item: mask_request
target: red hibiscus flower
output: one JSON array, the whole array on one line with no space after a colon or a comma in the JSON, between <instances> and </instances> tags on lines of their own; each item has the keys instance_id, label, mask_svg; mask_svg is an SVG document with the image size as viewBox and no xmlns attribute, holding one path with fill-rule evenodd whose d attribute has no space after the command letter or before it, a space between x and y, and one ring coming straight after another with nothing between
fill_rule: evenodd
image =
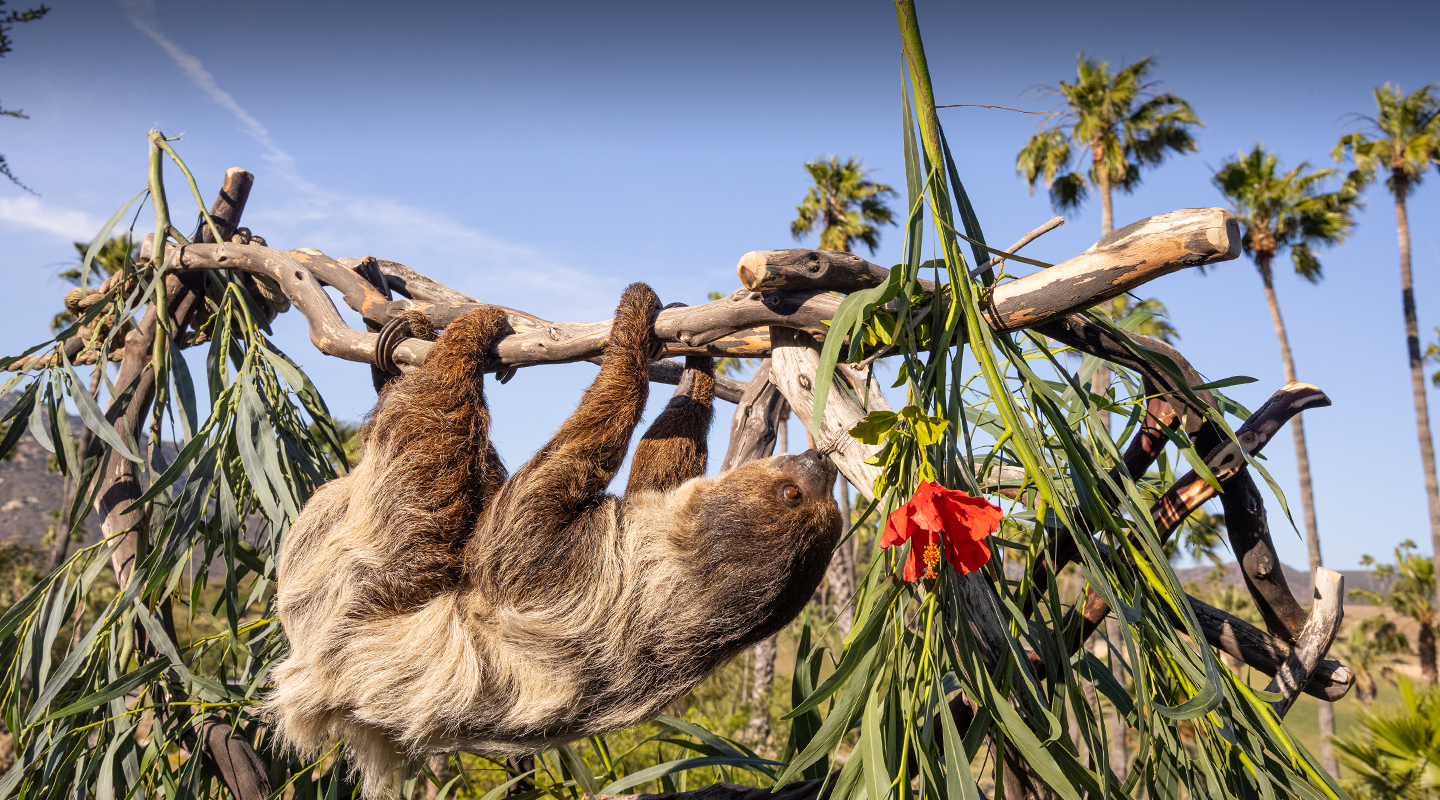
<instances>
[{"instance_id":1,"label":"red hibiscus flower","mask_svg":"<svg viewBox=\"0 0 1440 800\"><path fill-rule=\"evenodd\" d=\"M989 559L991 552L985 538L997 529L1002 513L1000 509L982 498L971 497L962 491L945 488L934 482L923 482L909 501L890 514L879 543L883 548L912 541L902 576L907 581L936 577L935 567L943 557L961 575L980 569Z\"/></svg>"}]
</instances>

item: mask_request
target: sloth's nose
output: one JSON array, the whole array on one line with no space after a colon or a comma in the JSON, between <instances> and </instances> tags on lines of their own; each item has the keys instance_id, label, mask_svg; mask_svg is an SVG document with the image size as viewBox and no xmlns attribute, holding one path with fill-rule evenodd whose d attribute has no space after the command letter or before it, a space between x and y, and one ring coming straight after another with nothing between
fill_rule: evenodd
<instances>
[{"instance_id":1,"label":"sloth's nose","mask_svg":"<svg viewBox=\"0 0 1440 800\"><path fill-rule=\"evenodd\" d=\"M793 480L799 484L805 496L810 498L830 495L838 472L828 458L813 449L801 453L779 457L777 465Z\"/></svg>"}]
</instances>

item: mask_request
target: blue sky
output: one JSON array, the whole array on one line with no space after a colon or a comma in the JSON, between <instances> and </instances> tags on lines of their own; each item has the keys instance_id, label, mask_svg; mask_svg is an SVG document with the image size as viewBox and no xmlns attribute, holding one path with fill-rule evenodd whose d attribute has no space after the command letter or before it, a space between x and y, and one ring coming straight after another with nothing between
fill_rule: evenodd
<instances>
[{"instance_id":1,"label":"blue sky","mask_svg":"<svg viewBox=\"0 0 1440 800\"><path fill-rule=\"evenodd\" d=\"M398 260L478 297L558 320L606 319L624 284L649 281L665 301L702 302L707 292L735 289L734 264L748 250L794 246L787 226L807 186L802 163L822 153L862 157L881 181L901 185L899 49L893 7L887 2L503 3L248 3L237 17L233 5L59 0L48 18L14 30L15 50L0 61L0 101L32 119L0 118L0 151L40 197L0 184L0 265L18 302L0 320L0 351L13 354L42 339L64 289L53 276L114 209L143 186L147 129L185 137L177 146L211 198L226 167L243 166L258 175L245 222L276 246ZM1261 2L964 5L920 0L919 12L939 101L1051 108L1026 89L1072 78L1079 50L1119 64L1155 54L1157 77L1192 103L1203 120L1199 152L1150 171L1135 194L1116 197L1116 224L1178 208L1222 204L1208 177L1224 158L1260 140L1292 165L1304 159L1325 167L1348 112L1372 112L1371 88L1389 80L1411 89L1440 78L1432 37L1440 25L1440 4L1398 2L1285 4ZM1408 537L1430 549L1400 316L1395 218L1387 194L1373 189L1350 243L1322 254L1326 279L1315 287L1283 274L1277 283L1302 379L1325 388L1335 405L1307 417L1325 562L1346 569ZM1173 274L1143 289L1167 303L1189 359L1213 379L1243 373L1260 381L1230 392L1253 408L1284 381L1254 265L1242 258L1211 271ZM1012 165L1039 117L992 110L948 109L941 117L988 237L1004 244L1053 215L1043 191L1030 196ZM594 366L531 368L491 393L501 455L517 466L571 410ZM277 322L278 340L315 378L339 417L359 418L374 400L366 368L322 357L309 345L298 314ZM1409 204L1418 300L1425 339L1440 321L1440 180L1432 174ZM1099 207L1087 207L1032 247L1032 256L1057 262L1086 248L1099 234ZM1269 447L1270 468L1298 503L1288 436ZM1270 504L1282 559L1303 566L1304 546ZM899 235L891 229L873 260L887 265L899 260ZM722 403L711 449L721 451L730 408ZM186 202L176 182L171 203Z\"/></svg>"}]
</instances>

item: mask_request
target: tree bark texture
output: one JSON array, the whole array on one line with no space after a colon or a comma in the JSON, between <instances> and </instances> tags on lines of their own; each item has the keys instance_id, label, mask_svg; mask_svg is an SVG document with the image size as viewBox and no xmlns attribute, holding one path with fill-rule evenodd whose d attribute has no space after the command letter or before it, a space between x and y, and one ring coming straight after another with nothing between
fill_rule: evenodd
<instances>
[{"instance_id":1,"label":"tree bark texture","mask_svg":"<svg viewBox=\"0 0 1440 800\"><path fill-rule=\"evenodd\" d=\"M1406 199L1409 183L1402 170L1396 170L1393 175L1402 296L1402 304L1413 399L1416 413L1417 433L1424 475L1432 537L1433 552L1440 555L1440 478L1437 472L1429 415L1412 275L1411 250ZM1433 655L1427 678L1433 684L1436 680ZM1440 596L1440 570L1437 570L1437 596ZM1422 664L1428 663L1422 656Z\"/></svg>"},{"instance_id":2,"label":"tree bark texture","mask_svg":"<svg viewBox=\"0 0 1440 800\"><path fill-rule=\"evenodd\" d=\"M1213 647L1264 674L1273 677L1290 657L1294 649L1289 643L1196 598L1186 595L1206 639ZM1335 701L1345 696L1356 681L1356 674L1341 663L1331 660L1321 660L1305 685L1302 691L1323 701ZM1179 626L1180 620L1172 615L1172 623Z\"/></svg>"},{"instance_id":3,"label":"tree bark texture","mask_svg":"<svg viewBox=\"0 0 1440 800\"><path fill-rule=\"evenodd\" d=\"M1437 649L1435 631L1432 625L1421 624L1417 634L1417 653L1423 677L1427 682L1434 684L1437 679L1437 670L1436 666L1437 654Z\"/></svg>"},{"instance_id":4,"label":"tree bark texture","mask_svg":"<svg viewBox=\"0 0 1440 800\"><path fill-rule=\"evenodd\" d=\"M769 716L769 701L774 679L774 669L778 645L778 632L763 640L754 646L754 669L750 700L752 707L748 730L748 738L758 747L764 746L768 741L771 733L771 726Z\"/></svg>"},{"instance_id":5,"label":"tree bark texture","mask_svg":"<svg viewBox=\"0 0 1440 800\"><path fill-rule=\"evenodd\" d=\"M1267 691L1281 693L1281 699L1271 704L1277 716L1283 718L1296 700L1332 644L1343 620L1344 580L1343 575L1320 567L1313 575L1314 599L1308 619L1295 644L1294 648L1268 686Z\"/></svg>"},{"instance_id":6,"label":"tree bark texture","mask_svg":"<svg viewBox=\"0 0 1440 800\"><path fill-rule=\"evenodd\" d=\"M853 536L839 545L827 570L827 579L830 589L832 612L836 618L835 627L842 638L848 636L853 626L854 610L851 600L855 591L856 549L857 542ZM850 486L848 480L842 477L838 481L840 513L846 530L842 533L842 537L846 535L853 522L850 500Z\"/></svg>"},{"instance_id":7,"label":"tree bark texture","mask_svg":"<svg viewBox=\"0 0 1440 800\"><path fill-rule=\"evenodd\" d=\"M1098 186L1102 204L1102 215L1101 220L1102 236L1111 233L1113 229L1113 191L1108 171L1100 164L1101 152L1101 146L1097 144L1094 149L1094 154L1098 175Z\"/></svg>"}]
</instances>

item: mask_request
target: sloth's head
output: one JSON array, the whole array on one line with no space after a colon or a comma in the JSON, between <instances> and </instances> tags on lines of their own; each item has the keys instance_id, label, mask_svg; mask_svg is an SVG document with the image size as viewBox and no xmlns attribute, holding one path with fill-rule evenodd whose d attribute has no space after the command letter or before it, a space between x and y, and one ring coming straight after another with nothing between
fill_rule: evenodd
<instances>
[{"instance_id":1,"label":"sloth's head","mask_svg":"<svg viewBox=\"0 0 1440 800\"><path fill-rule=\"evenodd\" d=\"M690 499L686 514L692 520L690 550L694 556L691 568L709 584L718 603L735 607L717 611L747 617L753 629L745 638L760 639L787 623L804 607L823 577L833 549L841 533L841 516L832 492L837 472L828 459L812 449L798 454L777 456L748 463L718 478L707 480Z\"/></svg>"}]
</instances>

